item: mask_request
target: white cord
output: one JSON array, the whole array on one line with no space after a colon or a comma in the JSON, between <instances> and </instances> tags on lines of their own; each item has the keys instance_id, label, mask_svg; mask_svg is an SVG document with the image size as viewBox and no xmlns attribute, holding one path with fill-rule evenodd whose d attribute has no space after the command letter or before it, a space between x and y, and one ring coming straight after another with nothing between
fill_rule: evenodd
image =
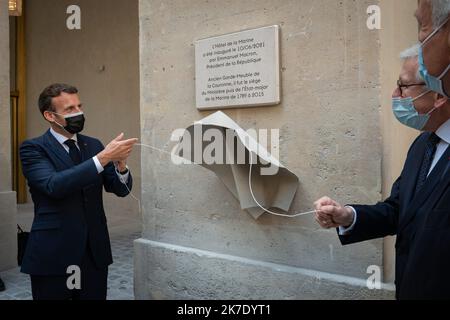
<instances>
[{"instance_id":1,"label":"white cord","mask_svg":"<svg viewBox=\"0 0 450 320\"><path fill-rule=\"evenodd\" d=\"M117 172L119 172L118 176L121 183L125 186L132 198L136 200L138 202L139 210L139 214L142 214L141 206L141 202L131 191L128 186L126 181L124 181L123 177L120 173L118 169L117 163L114 163L114 165L116 169Z\"/></svg>"},{"instance_id":2,"label":"white cord","mask_svg":"<svg viewBox=\"0 0 450 320\"><path fill-rule=\"evenodd\" d=\"M139 210L139 214L142 214L142 210L140 198L139 200L132 192L129 188L127 184L128 183L123 180L123 176L119 174L119 178L122 184L124 184L126 188L129 193L129 195L138 202ZM156 148L156 147L144 144L143 144L138 143L134 145L145 147L167 154L171 156L175 156L180 158L182 157L180 157L162 149ZM117 163L114 163L115 166L117 171L119 172L117 165ZM185 159L182 160L186 161Z\"/></svg>"},{"instance_id":3,"label":"white cord","mask_svg":"<svg viewBox=\"0 0 450 320\"><path fill-rule=\"evenodd\" d=\"M252 151L249 150L250 158L249 180L249 188L253 199L258 206L266 212L277 216L292 218L301 216L308 215L316 213L316 210L307 212L296 213L291 215L286 214L282 214L271 211L265 208L259 203L254 195L252 185L252 181L251 176L252 178L252 172L253 160Z\"/></svg>"},{"instance_id":4,"label":"white cord","mask_svg":"<svg viewBox=\"0 0 450 320\"><path fill-rule=\"evenodd\" d=\"M287 214L282 214L271 211L263 207L257 200L254 194L252 186L252 174L253 158L252 153L253 152L249 151L250 157L249 181L249 187L251 195L256 204L263 210L268 213L277 216L292 218L308 215L316 213L316 210L307 212L296 213L291 215ZM141 202L131 191L128 187L127 183L123 180L123 176L119 175L120 180L125 186L132 198L138 201L139 209L141 214ZM136 144L134 145L145 147L173 156L180 157L169 152L159 148L145 144ZM183 157L183 161L187 161L184 159Z\"/></svg>"}]
</instances>

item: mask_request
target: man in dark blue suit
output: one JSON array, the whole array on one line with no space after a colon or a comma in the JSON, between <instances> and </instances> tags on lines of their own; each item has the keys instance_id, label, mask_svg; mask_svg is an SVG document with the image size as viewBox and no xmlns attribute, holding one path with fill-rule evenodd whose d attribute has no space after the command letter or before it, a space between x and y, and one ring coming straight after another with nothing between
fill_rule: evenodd
<instances>
[{"instance_id":1,"label":"man in dark blue suit","mask_svg":"<svg viewBox=\"0 0 450 320\"><path fill-rule=\"evenodd\" d=\"M340 241L344 245L397 234L396 245L396 268L395 279L397 299L450 299L450 278L447 274L450 268L450 104L445 97L428 89L418 73L418 45L401 54L405 60L398 84L393 96L393 112L400 122L410 127L423 131L411 146L401 174L392 187L391 195L384 201L374 205L359 205L343 206L328 197L324 197L315 202L316 220L324 228L338 228Z\"/></svg>"},{"instance_id":2,"label":"man in dark blue suit","mask_svg":"<svg viewBox=\"0 0 450 320\"><path fill-rule=\"evenodd\" d=\"M79 134L84 128L84 118L77 88L63 84L54 84L44 89L39 98L39 108L43 116L50 124L51 128L42 136L26 141L21 145L20 154L24 174L27 179L34 205L35 214L22 264L21 272L30 274L33 298L37 300L44 299L106 299L108 267L112 262L110 242L102 197L103 189L120 197L128 196L132 187L132 177L125 163L138 139L123 140L123 133L108 144L105 148L99 140Z\"/></svg>"}]
</instances>

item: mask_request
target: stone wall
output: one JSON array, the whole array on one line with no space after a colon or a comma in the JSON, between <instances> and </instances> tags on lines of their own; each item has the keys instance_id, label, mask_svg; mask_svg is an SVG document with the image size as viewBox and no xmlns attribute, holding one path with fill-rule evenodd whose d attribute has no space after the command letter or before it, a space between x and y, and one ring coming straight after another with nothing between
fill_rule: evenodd
<instances>
[{"instance_id":1,"label":"stone wall","mask_svg":"<svg viewBox=\"0 0 450 320\"><path fill-rule=\"evenodd\" d=\"M140 0L141 134L143 142L169 150L170 133L177 128L184 128L212 112L198 112L195 106L194 40L262 26L278 24L281 28L281 104L277 106L223 111L245 129L280 129L280 161L299 177L301 182L291 211L308 211L319 196L328 195L343 203L373 203L381 199L381 136L379 123L380 93L379 64L379 31L368 31L366 9L373 1L286 0L238 1L201 0L185 1ZM198 166L174 166L168 156L142 150L142 194L144 213L144 238L135 242L135 292L137 298L229 298L233 294L241 298L280 298L341 297L342 276L359 281L347 281L355 293L352 297L367 297L363 290L369 264L382 267L382 239L345 247L341 247L334 230L326 231L319 229L312 216L290 219L266 215L256 221L239 207L238 202L214 174ZM393 296L388 292L370 292L369 296ZM322 284L310 279L320 279L324 273L330 276ZM290 289L284 292L281 287L288 283ZM260 293L260 283L264 283L265 291Z\"/></svg>"}]
</instances>

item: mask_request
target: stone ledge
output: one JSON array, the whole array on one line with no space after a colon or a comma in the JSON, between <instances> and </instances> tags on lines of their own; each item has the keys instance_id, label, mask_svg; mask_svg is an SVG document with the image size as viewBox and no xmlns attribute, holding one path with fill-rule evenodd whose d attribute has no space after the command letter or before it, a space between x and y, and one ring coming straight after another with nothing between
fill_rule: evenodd
<instances>
[{"instance_id":1,"label":"stone ledge","mask_svg":"<svg viewBox=\"0 0 450 320\"><path fill-rule=\"evenodd\" d=\"M361 279L306 269L298 268L222 254L143 239L139 239L134 242L135 254L135 295L137 299L262 299L374 299L394 299L395 293L394 286L384 284L381 290L369 290L366 286L366 281Z\"/></svg>"}]
</instances>

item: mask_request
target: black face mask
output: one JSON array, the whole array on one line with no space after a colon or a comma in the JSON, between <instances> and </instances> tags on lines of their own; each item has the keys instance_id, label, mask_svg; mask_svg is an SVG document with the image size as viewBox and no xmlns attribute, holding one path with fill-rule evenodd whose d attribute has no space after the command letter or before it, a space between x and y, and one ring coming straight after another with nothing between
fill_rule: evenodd
<instances>
[{"instance_id":1,"label":"black face mask","mask_svg":"<svg viewBox=\"0 0 450 320\"><path fill-rule=\"evenodd\" d=\"M84 127L85 119L83 112L80 112L73 115L70 115L64 116L66 122L66 126L63 126L59 124L59 123L55 121L56 125L57 124L66 131L71 134L76 134L82 131Z\"/></svg>"}]
</instances>

